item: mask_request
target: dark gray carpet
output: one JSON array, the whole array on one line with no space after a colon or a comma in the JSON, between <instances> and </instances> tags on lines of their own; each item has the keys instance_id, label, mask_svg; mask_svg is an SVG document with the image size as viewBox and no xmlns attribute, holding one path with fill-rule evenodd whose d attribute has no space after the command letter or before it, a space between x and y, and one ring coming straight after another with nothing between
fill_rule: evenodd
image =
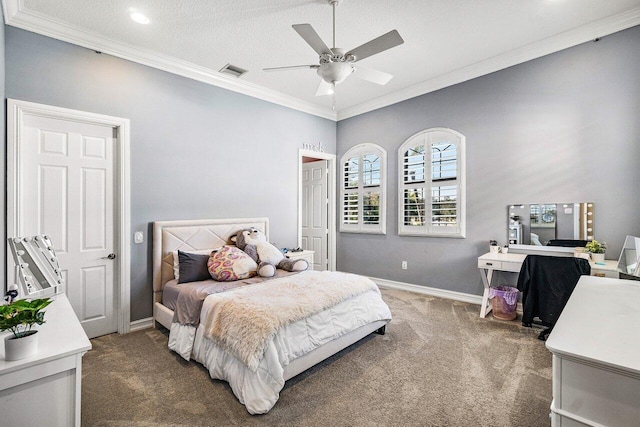
<instances>
[{"instance_id":1,"label":"dark gray carpet","mask_svg":"<svg viewBox=\"0 0 640 427\"><path fill-rule=\"evenodd\" d=\"M372 335L286 383L274 408L267 415L251 416L237 400L226 383L210 379L206 370L196 362L186 362L167 349L167 331L149 329L125 335L109 335L92 340L93 348L83 359L82 420L84 426L221 426L225 425L358 426L362 425L507 426L548 426L551 395L551 355L536 337L539 331L521 327L519 321L507 322L478 318L479 306L395 290L382 290L394 316L385 336Z\"/></svg>"}]
</instances>

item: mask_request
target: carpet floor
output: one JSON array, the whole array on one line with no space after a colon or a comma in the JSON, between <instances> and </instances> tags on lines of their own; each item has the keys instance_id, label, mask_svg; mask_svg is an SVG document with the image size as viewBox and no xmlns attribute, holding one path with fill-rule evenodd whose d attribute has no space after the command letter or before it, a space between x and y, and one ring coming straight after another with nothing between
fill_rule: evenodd
<instances>
[{"instance_id":1,"label":"carpet floor","mask_svg":"<svg viewBox=\"0 0 640 427\"><path fill-rule=\"evenodd\" d=\"M539 331L521 326L519 321L505 322L490 318L479 319L478 306L404 291L383 289L382 293L394 317L384 336L373 334L287 382L276 405L267 415L251 416L238 401L226 382L210 379L207 370L198 363L185 361L167 348L168 334L166 330L147 329L124 335L108 335L91 340L94 348L84 356L82 387L82 426L215 426L238 425L319 426L427 426L548 426L551 397L551 355L536 337Z\"/></svg>"}]
</instances>

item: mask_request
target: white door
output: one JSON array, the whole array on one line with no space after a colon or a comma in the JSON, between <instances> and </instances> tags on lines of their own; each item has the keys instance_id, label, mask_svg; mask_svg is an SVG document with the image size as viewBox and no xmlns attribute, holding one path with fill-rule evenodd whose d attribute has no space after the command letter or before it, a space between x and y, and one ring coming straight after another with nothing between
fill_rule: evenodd
<instances>
[{"instance_id":1,"label":"white door","mask_svg":"<svg viewBox=\"0 0 640 427\"><path fill-rule=\"evenodd\" d=\"M327 183L328 175L327 160L320 161L303 163L302 168L302 248L308 250L314 250L314 270L328 270L328 187Z\"/></svg>"},{"instance_id":2,"label":"white door","mask_svg":"<svg viewBox=\"0 0 640 427\"><path fill-rule=\"evenodd\" d=\"M19 184L16 201L18 223L17 236L40 234L49 235L58 257L64 280L64 290L84 328L90 338L118 331L114 273L118 263L114 230L114 178L116 130L113 126L82 123L58 118L24 115L17 152L16 180Z\"/></svg>"}]
</instances>

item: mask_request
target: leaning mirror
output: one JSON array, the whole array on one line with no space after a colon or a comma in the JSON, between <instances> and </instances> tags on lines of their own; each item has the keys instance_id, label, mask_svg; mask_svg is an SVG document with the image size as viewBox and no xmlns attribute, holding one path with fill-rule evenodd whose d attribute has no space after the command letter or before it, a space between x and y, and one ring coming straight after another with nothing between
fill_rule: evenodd
<instances>
[{"instance_id":1,"label":"leaning mirror","mask_svg":"<svg viewBox=\"0 0 640 427\"><path fill-rule=\"evenodd\" d=\"M15 277L18 293L17 299L30 298L39 298L56 294L61 292L63 280L54 248L48 236L44 235L37 235L22 238L18 237L7 239L14 259L16 272Z\"/></svg>"},{"instance_id":2,"label":"leaning mirror","mask_svg":"<svg viewBox=\"0 0 640 427\"><path fill-rule=\"evenodd\" d=\"M549 203L515 204L507 206L507 228L509 245L517 248L544 247L548 246L572 248L584 246L588 241L593 240L595 220L594 213L594 203L588 202L563 202L561 203Z\"/></svg>"},{"instance_id":3,"label":"leaning mirror","mask_svg":"<svg viewBox=\"0 0 640 427\"><path fill-rule=\"evenodd\" d=\"M640 276L640 238L632 236L627 236L619 258L618 270L624 274L634 276Z\"/></svg>"}]
</instances>

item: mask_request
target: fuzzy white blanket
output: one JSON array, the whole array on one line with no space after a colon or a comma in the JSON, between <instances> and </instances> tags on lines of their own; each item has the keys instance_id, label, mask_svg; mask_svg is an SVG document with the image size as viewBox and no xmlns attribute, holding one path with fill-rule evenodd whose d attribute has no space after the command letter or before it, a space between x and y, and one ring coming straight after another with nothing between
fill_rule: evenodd
<instances>
[{"instance_id":1,"label":"fuzzy white blanket","mask_svg":"<svg viewBox=\"0 0 640 427\"><path fill-rule=\"evenodd\" d=\"M376 285L366 277L345 273L307 271L300 274L240 288L231 291L210 295L212 307L203 323L204 335L225 350L231 353L251 370L255 372L259 365L269 342L280 328L334 306L345 300L372 290L379 291Z\"/></svg>"}]
</instances>

